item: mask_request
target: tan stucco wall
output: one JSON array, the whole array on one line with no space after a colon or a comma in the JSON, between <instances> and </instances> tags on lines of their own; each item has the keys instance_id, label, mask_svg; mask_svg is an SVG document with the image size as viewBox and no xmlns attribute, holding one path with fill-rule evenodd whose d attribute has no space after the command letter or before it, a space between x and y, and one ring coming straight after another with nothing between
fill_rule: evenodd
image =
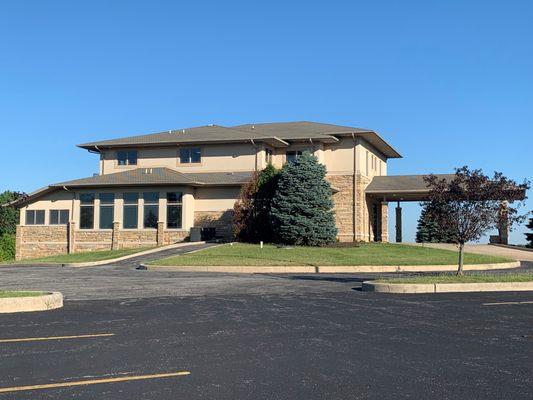
<instances>
[{"instance_id":1,"label":"tan stucco wall","mask_svg":"<svg viewBox=\"0 0 533 400\"><path fill-rule=\"evenodd\" d=\"M251 144L227 144L223 145L208 145L182 146L185 147L201 147L201 164L181 164L178 162L179 146L165 147L143 148L138 149L138 156L137 165L129 166L118 166L116 158L116 154L118 150L107 150L101 155L102 160L100 163L100 173L105 174L124 171L130 169L150 167L165 167L178 170L182 172L190 172L251 171L255 169L256 161L256 148Z\"/></svg>"}]
</instances>

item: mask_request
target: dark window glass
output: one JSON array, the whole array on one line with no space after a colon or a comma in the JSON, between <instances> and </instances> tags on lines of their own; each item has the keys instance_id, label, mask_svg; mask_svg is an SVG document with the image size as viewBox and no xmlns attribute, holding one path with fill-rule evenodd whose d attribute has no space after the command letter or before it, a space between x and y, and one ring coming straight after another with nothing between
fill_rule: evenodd
<instances>
[{"instance_id":1,"label":"dark window glass","mask_svg":"<svg viewBox=\"0 0 533 400\"><path fill-rule=\"evenodd\" d=\"M144 206L144 211L143 224L144 228L157 228L158 217L159 211L159 204L158 206L159 199L159 192L143 192Z\"/></svg>"},{"instance_id":2,"label":"dark window glass","mask_svg":"<svg viewBox=\"0 0 533 400\"><path fill-rule=\"evenodd\" d=\"M44 225L45 219L45 211L43 210L27 210L26 213L26 225Z\"/></svg>"},{"instance_id":3,"label":"dark window glass","mask_svg":"<svg viewBox=\"0 0 533 400\"><path fill-rule=\"evenodd\" d=\"M143 197L145 204L148 203L158 203L159 199L159 192L144 192L143 195Z\"/></svg>"},{"instance_id":4,"label":"dark window glass","mask_svg":"<svg viewBox=\"0 0 533 400\"><path fill-rule=\"evenodd\" d=\"M81 206L80 209L80 229L93 229L94 227L94 207L92 206Z\"/></svg>"},{"instance_id":5,"label":"dark window glass","mask_svg":"<svg viewBox=\"0 0 533 400\"><path fill-rule=\"evenodd\" d=\"M182 193L180 192L167 192L167 202L170 203L181 203L182 199Z\"/></svg>"},{"instance_id":6,"label":"dark window glass","mask_svg":"<svg viewBox=\"0 0 533 400\"><path fill-rule=\"evenodd\" d=\"M85 193L80 195L80 229L94 229L94 205L95 193Z\"/></svg>"},{"instance_id":7,"label":"dark window glass","mask_svg":"<svg viewBox=\"0 0 533 400\"><path fill-rule=\"evenodd\" d=\"M118 165L136 165L137 163L137 151L117 151L117 159Z\"/></svg>"},{"instance_id":8,"label":"dark window glass","mask_svg":"<svg viewBox=\"0 0 533 400\"><path fill-rule=\"evenodd\" d=\"M114 200L115 196L114 193L101 193L99 194L100 204L114 204Z\"/></svg>"},{"instance_id":9,"label":"dark window glass","mask_svg":"<svg viewBox=\"0 0 533 400\"><path fill-rule=\"evenodd\" d=\"M68 224L69 220L69 210L60 210L59 217L60 215L59 222L61 224Z\"/></svg>"},{"instance_id":10,"label":"dark window glass","mask_svg":"<svg viewBox=\"0 0 533 400\"><path fill-rule=\"evenodd\" d=\"M157 228L158 218L158 209L159 209L158 205L145 205L144 208L144 228Z\"/></svg>"},{"instance_id":11,"label":"dark window glass","mask_svg":"<svg viewBox=\"0 0 533 400\"><path fill-rule=\"evenodd\" d=\"M302 152L300 151L287 151L286 154L287 162L292 162L296 161L297 158L302 155Z\"/></svg>"},{"instance_id":12,"label":"dark window glass","mask_svg":"<svg viewBox=\"0 0 533 400\"><path fill-rule=\"evenodd\" d=\"M124 203L123 212L123 227L126 229L136 229L138 226L138 193L124 193L123 196Z\"/></svg>"},{"instance_id":13,"label":"dark window glass","mask_svg":"<svg viewBox=\"0 0 533 400\"><path fill-rule=\"evenodd\" d=\"M114 201L115 197L114 193L99 193L100 204L99 229L113 229L114 213Z\"/></svg>"},{"instance_id":14,"label":"dark window glass","mask_svg":"<svg viewBox=\"0 0 533 400\"><path fill-rule=\"evenodd\" d=\"M167 192L167 228L174 229L178 229L182 227L182 192Z\"/></svg>"},{"instance_id":15,"label":"dark window glass","mask_svg":"<svg viewBox=\"0 0 533 400\"><path fill-rule=\"evenodd\" d=\"M50 210L50 222L48 222L52 225L62 224L66 224L68 223L69 215L69 210Z\"/></svg>"},{"instance_id":16,"label":"dark window glass","mask_svg":"<svg viewBox=\"0 0 533 400\"><path fill-rule=\"evenodd\" d=\"M201 161L201 149L199 148L181 148L180 151L180 163L200 163Z\"/></svg>"},{"instance_id":17,"label":"dark window glass","mask_svg":"<svg viewBox=\"0 0 533 400\"><path fill-rule=\"evenodd\" d=\"M80 194L80 200L81 204L93 204L95 198L95 194L93 193L83 193L85 194Z\"/></svg>"},{"instance_id":18,"label":"dark window glass","mask_svg":"<svg viewBox=\"0 0 533 400\"><path fill-rule=\"evenodd\" d=\"M272 163L272 159L273 153L272 149L267 149L269 148L265 149L266 157L266 162L267 164L271 164Z\"/></svg>"}]
</instances>

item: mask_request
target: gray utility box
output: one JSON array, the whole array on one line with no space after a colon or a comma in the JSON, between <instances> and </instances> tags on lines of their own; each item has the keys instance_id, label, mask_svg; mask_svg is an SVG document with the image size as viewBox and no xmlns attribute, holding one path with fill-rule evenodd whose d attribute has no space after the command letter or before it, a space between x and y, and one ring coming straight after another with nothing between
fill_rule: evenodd
<instances>
[{"instance_id":1,"label":"gray utility box","mask_svg":"<svg viewBox=\"0 0 533 400\"><path fill-rule=\"evenodd\" d=\"M203 230L199 227L193 227L191 228L190 229L190 241L193 242L198 242L202 240L201 230Z\"/></svg>"}]
</instances>

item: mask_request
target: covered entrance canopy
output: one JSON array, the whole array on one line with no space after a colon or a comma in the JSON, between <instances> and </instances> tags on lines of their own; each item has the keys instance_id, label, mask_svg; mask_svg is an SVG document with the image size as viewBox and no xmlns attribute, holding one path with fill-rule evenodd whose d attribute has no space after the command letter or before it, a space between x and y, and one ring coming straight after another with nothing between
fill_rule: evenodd
<instances>
[{"instance_id":1,"label":"covered entrance canopy","mask_svg":"<svg viewBox=\"0 0 533 400\"><path fill-rule=\"evenodd\" d=\"M418 202L427 201L430 190L423 178L429 175L399 175L395 176L375 176L365 190L366 196L377 201L381 201L383 205L388 202L397 202L395 220L396 238L396 242L402 242L402 210L400 204L401 201ZM499 228L499 232L498 237L492 238L491 236L491 241L507 244L508 240L508 225L504 223ZM453 180L456 174L435 174L439 179Z\"/></svg>"}]
</instances>

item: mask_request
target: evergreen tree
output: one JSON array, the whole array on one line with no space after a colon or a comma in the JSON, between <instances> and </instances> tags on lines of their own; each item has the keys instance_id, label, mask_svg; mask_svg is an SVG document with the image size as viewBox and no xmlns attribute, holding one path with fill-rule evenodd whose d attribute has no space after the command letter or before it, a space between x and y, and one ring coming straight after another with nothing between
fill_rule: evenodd
<instances>
[{"instance_id":1,"label":"evergreen tree","mask_svg":"<svg viewBox=\"0 0 533 400\"><path fill-rule=\"evenodd\" d=\"M446 226L440 227L437 221L432 217L436 212L441 213L447 213L446 207L443 206L439 206L439 210L435 210L436 206L429 203L423 203L420 217L418 221L416 237L416 242L421 243L450 243L452 238L452 233Z\"/></svg>"},{"instance_id":2,"label":"evergreen tree","mask_svg":"<svg viewBox=\"0 0 533 400\"><path fill-rule=\"evenodd\" d=\"M278 241L288 244L316 246L328 244L335 241L337 232L335 225L330 184L325 180L326 168L312 155L306 152L302 156L298 157L296 161L287 163L282 169L277 184L277 189L272 201L271 214L274 232Z\"/></svg>"},{"instance_id":3,"label":"evergreen tree","mask_svg":"<svg viewBox=\"0 0 533 400\"><path fill-rule=\"evenodd\" d=\"M525 233L526 239L528 242L527 247L532 248L533 248L533 218L530 218L529 223L525 226L531 230L531 232Z\"/></svg>"}]
</instances>

